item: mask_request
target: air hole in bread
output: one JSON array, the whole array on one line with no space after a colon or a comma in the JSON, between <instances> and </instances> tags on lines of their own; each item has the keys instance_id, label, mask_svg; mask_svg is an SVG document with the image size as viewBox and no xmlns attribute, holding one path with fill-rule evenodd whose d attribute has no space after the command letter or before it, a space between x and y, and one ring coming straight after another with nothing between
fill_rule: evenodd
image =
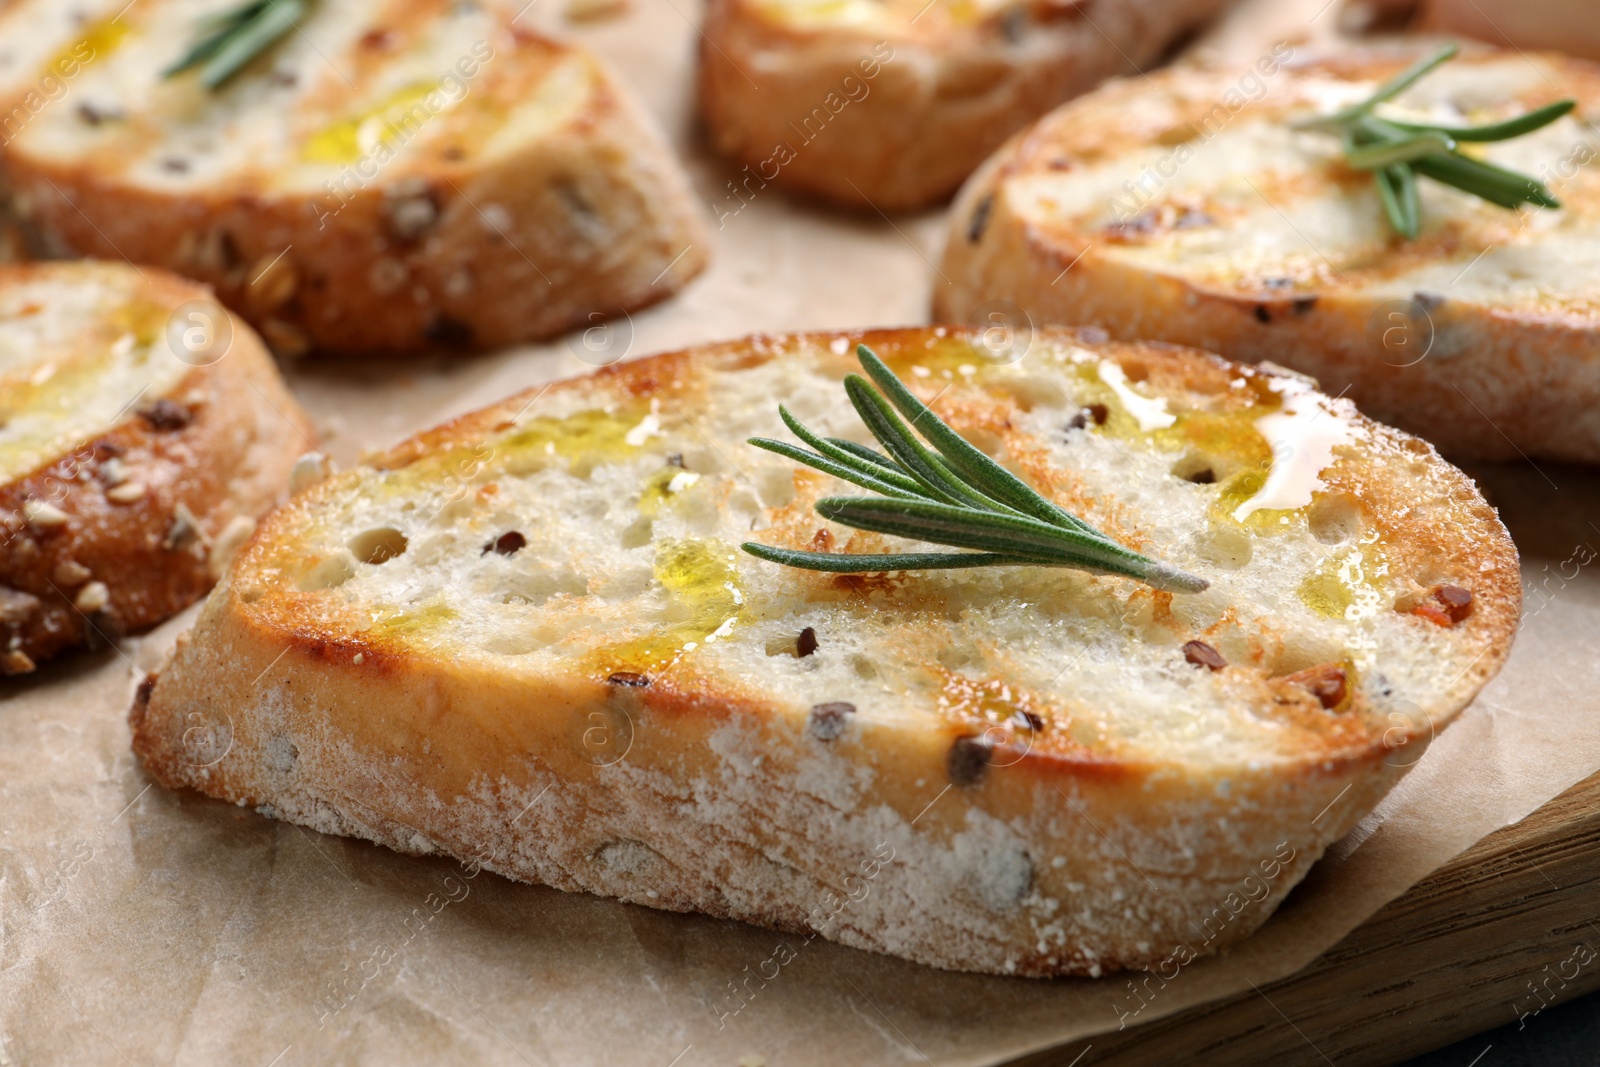
<instances>
[{"instance_id":1,"label":"air hole in bread","mask_svg":"<svg viewBox=\"0 0 1600 1067\"><path fill-rule=\"evenodd\" d=\"M1313 536L1321 543L1331 545L1343 544L1355 538L1362 528L1363 520L1359 504L1352 496L1343 493L1319 495L1307 512L1308 527Z\"/></svg>"},{"instance_id":2,"label":"air hole in bread","mask_svg":"<svg viewBox=\"0 0 1600 1067\"><path fill-rule=\"evenodd\" d=\"M1206 563L1223 570L1238 570L1250 562L1254 552L1250 534L1243 531L1224 528L1215 528L1201 535L1196 542L1196 551Z\"/></svg>"},{"instance_id":3,"label":"air hole in bread","mask_svg":"<svg viewBox=\"0 0 1600 1067\"><path fill-rule=\"evenodd\" d=\"M1216 465L1211 459L1199 453L1191 452L1186 454L1172 466L1171 473L1178 478L1197 484L1212 484L1217 481Z\"/></svg>"},{"instance_id":4,"label":"air hole in bread","mask_svg":"<svg viewBox=\"0 0 1600 1067\"><path fill-rule=\"evenodd\" d=\"M1031 412L1037 407L1059 406L1062 402L1062 393L1055 379L1048 377L1017 376L998 380L992 386L994 391L1009 396L1023 413Z\"/></svg>"},{"instance_id":5,"label":"air hole in bread","mask_svg":"<svg viewBox=\"0 0 1600 1067\"><path fill-rule=\"evenodd\" d=\"M652 538L653 520L641 516L622 531L619 541L622 548L631 549L642 547L649 544Z\"/></svg>"},{"instance_id":6,"label":"air hole in bread","mask_svg":"<svg viewBox=\"0 0 1600 1067\"><path fill-rule=\"evenodd\" d=\"M811 627L806 627L794 636L780 634L768 639L764 646L766 655L771 656L787 655L798 659L810 657L817 651L819 644L815 629Z\"/></svg>"},{"instance_id":7,"label":"air hole in bread","mask_svg":"<svg viewBox=\"0 0 1600 1067\"><path fill-rule=\"evenodd\" d=\"M938 650L937 657L940 665L951 672L959 672L970 667L981 667L983 660L982 653L977 649L960 645L953 645Z\"/></svg>"},{"instance_id":8,"label":"air hole in bread","mask_svg":"<svg viewBox=\"0 0 1600 1067\"><path fill-rule=\"evenodd\" d=\"M363 563L379 565L404 553L408 546L408 541L404 534L391 527L380 527L360 533L348 543L353 555Z\"/></svg>"},{"instance_id":9,"label":"air hole in bread","mask_svg":"<svg viewBox=\"0 0 1600 1067\"><path fill-rule=\"evenodd\" d=\"M300 591L317 591L336 588L351 579L355 573L352 559L342 552L322 560L303 576L299 585Z\"/></svg>"},{"instance_id":10,"label":"air hole in bread","mask_svg":"<svg viewBox=\"0 0 1600 1067\"><path fill-rule=\"evenodd\" d=\"M1291 632L1286 634L1282 645L1270 659L1269 673L1273 676L1286 676L1326 664L1343 661L1347 655L1345 649L1337 642L1303 632Z\"/></svg>"}]
</instances>

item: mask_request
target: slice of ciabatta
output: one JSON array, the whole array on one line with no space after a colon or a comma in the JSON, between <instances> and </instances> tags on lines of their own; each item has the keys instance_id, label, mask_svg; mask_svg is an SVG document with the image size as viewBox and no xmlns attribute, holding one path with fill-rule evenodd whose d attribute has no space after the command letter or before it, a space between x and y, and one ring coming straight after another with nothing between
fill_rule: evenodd
<instances>
[{"instance_id":1,"label":"slice of ciabatta","mask_svg":"<svg viewBox=\"0 0 1600 1067\"><path fill-rule=\"evenodd\" d=\"M518 5L427 0L364 0L313 4L305 22L219 90L207 92L192 72L165 79L162 71L183 55L204 15L237 6L235 0L100 0L64 5L52 0L17 0L0 10L0 157L27 220L57 251L153 263L208 282L280 352L315 348L350 353L403 349L499 346L549 336L597 316L648 304L676 291L702 269L707 251L697 207L661 136L589 52L541 37L516 20Z\"/></svg>"},{"instance_id":2,"label":"slice of ciabatta","mask_svg":"<svg viewBox=\"0 0 1600 1067\"><path fill-rule=\"evenodd\" d=\"M994 353L974 330L938 329L761 337L647 358L519 396L425 433L302 493L265 521L131 715L135 747L153 776L331 833L358 835L410 853L444 852L519 879L798 930L948 968L1033 975L1093 974L1227 945L1258 925L1321 853L1375 803L1505 660L1520 608L1516 549L1471 482L1421 441L1368 421L1296 376L1242 367L1196 352L1055 330ZM740 542L867 553L907 544L820 521L812 502L849 487L744 443L780 430L779 400L819 433L867 440L840 387L858 339L871 345L958 430L1051 497L1126 545L1210 579L1206 593L1179 596L1121 579L1032 567L845 576L789 569L740 553Z\"/></svg>"},{"instance_id":3,"label":"slice of ciabatta","mask_svg":"<svg viewBox=\"0 0 1600 1067\"><path fill-rule=\"evenodd\" d=\"M710 0L703 27L699 79L700 107L717 150L747 165L718 212L732 211L769 182L852 206L899 212L945 200L1010 134L1054 107L1116 74L1127 73L1156 59L1181 36L1225 6L1228 0L1131 0L1099 5L1059 0Z\"/></svg>"},{"instance_id":4,"label":"slice of ciabatta","mask_svg":"<svg viewBox=\"0 0 1600 1067\"><path fill-rule=\"evenodd\" d=\"M1420 180L1422 236L1410 242L1393 233L1369 174L1345 167L1337 137L1290 129L1289 121L1357 102L1417 55L1408 49L1305 61L1268 55L1245 81L1234 67L1185 67L1112 84L1049 115L998 153L963 190L953 217L934 300L936 317L972 322L1019 307L1037 322L1097 323L1116 336L1197 345L1243 361L1272 360L1305 370L1333 394L1347 390L1366 412L1423 436L1454 457L1515 458L1520 454L1588 462L1600 461L1600 172L1590 164L1600 153L1600 136L1591 124L1600 105L1600 67L1559 57L1481 50L1448 62L1399 99L1395 108L1450 125L1493 121L1568 97L1579 100L1577 112L1531 135L1467 149L1548 183L1566 207L1511 212L1427 179Z\"/></svg>"},{"instance_id":5,"label":"slice of ciabatta","mask_svg":"<svg viewBox=\"0 0 1600 1067\"><path fill-rule=\"evenodd\" d=\"M0 674L21 674L66 647L102 644L124 633L149 627L187 606L209 590L223 561L253 528L253 520L285 495L293 463L313 446L308 423L285 388L270 357L250 328L228 316L204 287L151 268L82 262L0 267Z\"/></svg>"}]
</instances>

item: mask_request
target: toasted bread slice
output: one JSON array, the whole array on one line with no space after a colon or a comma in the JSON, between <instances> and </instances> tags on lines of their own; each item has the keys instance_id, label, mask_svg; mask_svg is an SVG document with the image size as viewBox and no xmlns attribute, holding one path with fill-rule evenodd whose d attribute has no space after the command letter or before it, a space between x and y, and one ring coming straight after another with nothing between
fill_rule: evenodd
<instances>
[{"instance_id":1,"label":"toasted bread slice","mask_svg":"<svg viewBox=\"0 0 1600 1067\"><path fill-rule=\"evenodd\" d=\"M1178 38L1226 5L1227 0L1131 0L1095 6L1059 0L710 0L703 29L700 63L700 105L716 148L747 166L724 210L737 211L740 203L769 182L847 205L894 212L943 202L1004 139L1045 112L1115 74L1126 73L1159 57Z\"/></svg>"},{"instance_id":2,"label":"toasted bread slice","mask_svg":"<svg viewBox=\"0 0 1600 1067\"><path fill-rule=\"evenodd\" d=\"M998 153L963 191L952 221L934 303L936 317L965 321L1021 310L1038 322L1097 323L1115 335L1198 345L1244 361L1273 360L1311 373L1331 394L1347 391L1366 412L1423 436L1454 457L1515 458L1520 454L1588 462L1600 461L1600 174L1587 163L1600 155L1600 137L1590 125L1600 104L1600 68L1576 60L1486 50L1463 56L1432 73L1397 103L1453 125L1513 115L1571 95L1581 101L1578 112L1530 136L1478 147L1489 160L1548 181L1566 207L1513 213L1449 187L1421 179L1422 236L1410 242L1392 232L1369 174L1346 168L1335 136L1290 130L1288 120L1356 102L1416 55L1407 50L1285 64L1267 56L1247 90L1235 68L1179 68L1108 86L1051 114Z\"/></svg>"},{"instance_id":3,"label":"toasted bread slice","mask_svg":"<svg viewBox=\"0 0 1600 1067\"><path fill-rule=\"evenodd\" d=\"M663 140L590 53L534 34L515 21L515 5L392 0L316 4L302 25L219 90L205 91L193 73L163 79L206 13L233 6L228 0L152 0L61 5L51 0L17 0L0 11L0 38L8 42L0 68L0 155L26 218L57 251L153 263L208 282L280 352L314 348L356 353L404 349L500 346L552 335L597 316L648 304L676 291L702 269L707 251L697 207Z\"/></svg>"},{"instance_id":4,"label":"toasted bread slice","mask_svg":"<svg viewBox=\"0 0 1600 1067\"><path fill-rule=\"evenodd\" d=\"M222 563L250 532L255 518L284 496L294 462L313 446L309 425L284 387L271 358L247 326L228 317L204 287L153 269L84 262L0 267L0 673L20 674L65 648L104 641L158 623L196 600L210 588Z\"/></svg>"},{"instance_id":5,"label":"toasted bread slice","mask_svg":"<svg viewBox=\"0 0 1600 1067\"><path fill-rule=\"evenodd\" d=\"M135 748L153 775L296 822L418 853L443 851L519 879L793 929L947 968L1032 975L1093 974L1226 945L1254 928L1325 849L1369 809L1504 661L1519 612L1517 552L1472 483L1420 441L1367 420L1298 379L1168 347L1106 343L1064 330L1039 333L1021 362L995 362L977 334L957 328L761 337L625 363L472 413L301 493L265 521L132 715ZM866 440L839 384L864 339L958 430L1118 541L1210 579L1206 593L1181 596L1086 572L1023 568L839 576L779 567L740 553L739 542L869 553L909 544L820 521L812 502L842 486L744 443L777 428L778 399L818 432Z\"/></svg>"}]
</instances>

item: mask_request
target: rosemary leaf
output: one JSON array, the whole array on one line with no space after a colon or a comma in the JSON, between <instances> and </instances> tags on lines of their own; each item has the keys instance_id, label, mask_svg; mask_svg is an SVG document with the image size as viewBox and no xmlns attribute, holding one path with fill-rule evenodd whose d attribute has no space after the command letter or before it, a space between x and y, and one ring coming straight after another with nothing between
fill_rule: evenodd
<instances>
[{"instance_id":1,"label":"rosemary leaf","mask_svg":"<svg viewBox=\"0 0 1600 1067\"><path fill-rule=\"evenodd\" d=\"M1391 177L1397 187L1402 211L1402 223L1401 232L1412 238L1416 237L1420 230L1420 196L1415 172L1411 167L1398 166L1391 169Z\"/></svg>"},{"instance_id":2,"label":"rosemary leaf","mask_svg":"<svg viewBox=\"0 0 1600 1067\"><path fill-rule=\"evenodd\" d=\"M1352 168L1376 170L1400 163L1407 163L1435 153L1454 151L1456 145L1454 141L1434 131L1426 131L1398 140L1383 140L1352 148L1346 152L1346 161Z\"/></svg>"},{"instance_id":3,"label":"rosemary leaf","mask_svg":"<svg viewBox=\"0 0 1600 1067\"><path fill-rule=\"evenodd\" d=\"M1549 189L1537 179L1461 154L1458 143L1503 141L1535 131L1570 113L1577 104L1571 100L1557 102L1508 120L1477 126L1456 127L1394 120L1374 114L1377 106L1393 99L1458 53L1452 44L1420 60L1384 84L1364 101L1326 115L1309 117L1290 123L1292 128L1333 133L1342 138L1346 164L1353 168L1372 171L1384 212L1394 230L1406 238L1416 239L1422 229L1417 177L1427 177L1508 209L1516 209L1525 203L1551 209L1562 206Z\"/></svg>"},{"instance_id":4,"label":"rosemary leaf","mask_svg":"<svg viewBox=\"0 0 1600 1067\"><path fill-rule=\"evenodd\" d=\"M1434 53L1417 61L1398 75L1381 85L1371 96L1360 102L1326 115L1313 116L1290 123L1291 128L1337 131L1346 125L1370 113L1375 106L1399 95L1429 73L1458 54L1458 45L1448 45Z\"/></svg>"},{"instance_id":5,"label":"rosemary leaf","mask_svg":"<svg viewBox=\"0 0 1600 1067\"><path fill-rule=\"evenodd\" d=\"M1399 166L1390 166L1377 171L1374 176L1383 206L1393 228L1407 238L1415 238L1419 231L1415 178L1410 168Z\"/></svg>"},{"instance_id":6,"label":"rosemary leaf","mask_svg":"<svg viewBox=\"0 0 1600 1067\"><path fill-rule=\"evenodd\" d=\"M200 20L197 26L199 37L186 53L162 72L163 77L172 77L200 66L200 82L207 90L216 90L295 29L309 11L308 0L253 0L237 7L213 14Z\"/></svg>"},{"instance_id":7,"label":"rosemary leaf","mask_svg":"<svg viewBox=\"0 0 1600 1067\"><path fill-rule=\"evenodd\" d=\"M1533 132L1569 114L1576 106L1576 101L1569 99L1551 104L1515 118L1501 122L1470 127L1423 126L1391 119L1386 120L1395 127L1410 132L1428 131L1441 133L1459 142L1493 142L1511 139Z\"/></svg>"},{"instance_id":8,"label":"rosemary leaf","mask_svg":"<svg viewBox=\"0 0 1600 1067\"><path fill-rule=\"evenodd\" d=\"M770 452L789 458L840 479L881 494L902 499L929 500L926 496L864 473L858 469L780 441L762 438L751 438L748 443Z\"/></svg>"},{"instance_id":9,"label":"rosemary leaf","mask_svg":"<svg viewBox=\"0 0 1600 1067\"><path fill-rule=\"evenodd\" d=\"M747 553L768 561L802 569L839 573L877 573L900 570L958 569L995 565L1056 566L992 553L901 553L867 554L825 553L777 548L754 542L747 542L741 546Z\"/></svg>"},{"instance_id":10,"label":"rosemary leaf","mask_svg":"<svg viewBox=\"0 0 1600 1067\"><path fill-rule=\"evenodd\" d=\"M1208 587L1207 581L1132 551L1048 501L966 441L916 398L868 348L860 346L857 353L863 367L884 389L888 399L863 378L850 374L844 383L851 402L886 453L839 438L823 438L811 432L780 405L782 419L814 452L772 439L752 438L750 443L880 494L876 497L829 497L816 502L816 512L824 518L854 528L975 551L949 553L823 554L746 542L743 550L762 559L796 568L844 573L963 568L995 565L1065 567L1134 578L1161 590L1196 593ZM914 425L940 452L931 451L912 431ZM897 410L912 421L903 423Z\"/></svg>"},{"instance_id":11,"label":"rosemary leaf","mask_svg":"<svg viewBox=\"0 0 1600 1067\"><path fill-rule=\"evenodd\" d=\"M1168 587L1152 580L1152 561L1098 536L1063 531L1058 527L1029 518L981 512L936 503L868 498L832 498L819 499L815 508L822 517L854 528L963 548L969 548L1119 574L1142 579L1159 588Z\"/></svg>"},{"instance_id":12,"label":"rosemary leaf","mask_svg":"<svg viewBox=\"0 0 1600 1067\"><path fill-rule=\"evenodd\" d=\"M959 480L951 477L936 461L930 452L903 423L888 402L858 375L848 375L844 384L849 397L863 421L888 452L936 497L952 504L965 504L987 509L992 503Z\"/></svg>"},{"instance_id":13,"label":"rosemary leaf","mask_svg":"<svg viewBox=\"0 0 1600 1067\"><path fill-rule=\"evenodd\" d=\"M899 469L890 458L875 450L845 439L826 437L827 442L837 447L850 452L867 461L886 467L891 470Z\"/></svg>"},{"instance_id":14,"label":"rosemary leaf","mask_svg":"<svg viewBox=\"0 0 1600 1067\"><path fill-rule=\"evenodd\" d=\"M866 345L858 345L857 355L867 372L892 403L915 424L922 424L922 431L957 471L971 484L980 487L984 493L1018 511L1066 529L1075 529L1100 536L1091 526L1045 499L1014 475L956 433L914 395Z\"/></svg>"},{"instance_id":15,"label":"rosemary leaf","mask_svg":"<svg viewBox=\"0 0 1600 1067\"><path fill-rule=\"evenodd\" d=\"M903 493L920 496L930 495L922 484L905 473L901 468L891 465L887 468L874 465L862 457L814 434L780 404L780 416L791 431L822 455L841 465L897 487Z\"/></svg>"},{"instance_id":16,"label":"rosemary leaf","mask_svg":"<svg viewBox=\"0 0 1600 1067\"><path fill-rule=\"evenodd\" d=\"M252 19L238 29L206 64L201 73L201 82L207 89L216 90L294 29L306 12L305 0L267 0L266 6Z\"/></svg>"},{"instance_id":17,"label":"rosemary leaf","mask_svg":"<svg viewBox=\"0 0 1600 1067\"><path fill-rule=\"evenodd\" d=\"M1534 178L1455 153L1424 157L1413 164L1418 173L1457 187L1507 207L1516 207L1524 201L1548 208L1560 208L1560 203L1548 188Z\"/></svg>"}]
</instances>

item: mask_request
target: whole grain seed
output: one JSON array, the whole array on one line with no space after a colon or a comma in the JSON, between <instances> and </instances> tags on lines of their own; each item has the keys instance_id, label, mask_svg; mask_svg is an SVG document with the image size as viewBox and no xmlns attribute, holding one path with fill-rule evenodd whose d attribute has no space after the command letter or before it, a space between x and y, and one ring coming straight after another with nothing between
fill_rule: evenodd
<instances>
[{"instance_id":1,"label":"whole grain seed","mask_svg":"<svg viewBox=\"0 0 1600 1067\"><path fill-rule=\"evenodd\" d=\"M1205 642L1197 640L1191 640L1182 647L1187 662L1192 665L1206 668L1212 671L1219 671L1228 665L1227 660L1213 647Z\"/></svg>"},{"instance_id":2,"label":"whole grain seed","mask_svg":"<svg viewBox=\"0 0 1600 1067\"><path fill-rule=\"evenodd\" d=\"M98 581L88 583L82 588L74 599L73 604L76 609L86 615L91 615L104 610L109 604L110 599L109 588L105 583Z\"/></svg>"}]
</instances>

